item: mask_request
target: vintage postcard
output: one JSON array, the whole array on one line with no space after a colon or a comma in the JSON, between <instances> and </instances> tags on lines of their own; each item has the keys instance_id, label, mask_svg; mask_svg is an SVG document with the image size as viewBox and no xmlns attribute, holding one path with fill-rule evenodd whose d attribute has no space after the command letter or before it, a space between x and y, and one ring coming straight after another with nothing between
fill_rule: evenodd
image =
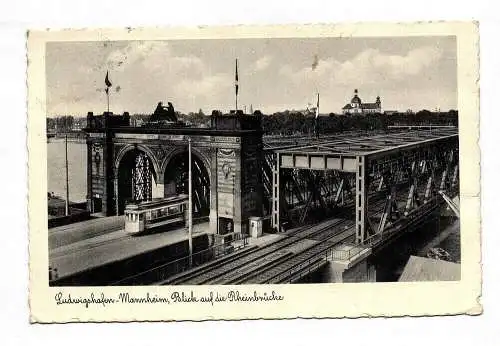
<instances>
[{"instance_id":1,"label":"vintage postcard","mask_svg":"<svg viewBox=\"0 0 500 346\"><path fill-rule=\"evenodd\" d=\"M30 300L31 322L229 320L256 319L481 314L479 95L478 23L442 22L437 23L385 23L326 25L35 31L28 32L28 97Z\"/></svg>"}]
</instances>

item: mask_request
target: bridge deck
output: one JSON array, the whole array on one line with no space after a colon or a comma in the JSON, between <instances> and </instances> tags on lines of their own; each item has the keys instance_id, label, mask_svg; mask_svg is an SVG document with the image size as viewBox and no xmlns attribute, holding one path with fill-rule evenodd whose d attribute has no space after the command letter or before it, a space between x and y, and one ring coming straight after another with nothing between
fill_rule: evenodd
<instances>
[{"instance_id":1,"label":"bridge deck","mask_svg":"<svg viewBox=\"0 0 500 346\"><path fill-rule=\"evenodd\" d=\"M188 239L187 231L183 228L160 233L141 235L143 236L131 236L121 229L103 234L98 234L88 239L84 239L61 246L53 248L49 250L49 267L57 269L58 278L66 277L84 271L102 266L106 264L123 260L167 246ZM193 230L193 236L196 237L209 232L209 228L208 223L194 225Z\"/></svg>"},{"instance_id":2,"label":"bridge deck","mask_svg":"<svg viewBox=\"0 0 500 346\"><path fill-rule=\"evenodd\" d=\"M78 242L87 239L95 237L119 230L124 228L124 216L113 216L109 217L97 218L62 226L51 228L49 230L49 249L52 249Z\"/></svg>"}]
</instances>

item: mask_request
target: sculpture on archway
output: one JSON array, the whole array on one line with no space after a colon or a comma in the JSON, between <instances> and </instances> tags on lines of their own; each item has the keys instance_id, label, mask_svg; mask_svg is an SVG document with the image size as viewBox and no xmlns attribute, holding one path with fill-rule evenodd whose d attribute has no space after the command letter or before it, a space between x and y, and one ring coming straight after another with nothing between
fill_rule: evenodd
<instances>
[{"instance_id":1,"label":"sculpture on archway","mask_svg":"<svg viewBox=\"0 0 500 346\"><path fill-rule=\"evenodd\" d=\"M178 121L175 111L175 110L171 102L168 102L168 106L167 107L163 106L163 102L159 102L154 112L151 116L148 123L176 122Z\"/></svg>"}]
</instances>

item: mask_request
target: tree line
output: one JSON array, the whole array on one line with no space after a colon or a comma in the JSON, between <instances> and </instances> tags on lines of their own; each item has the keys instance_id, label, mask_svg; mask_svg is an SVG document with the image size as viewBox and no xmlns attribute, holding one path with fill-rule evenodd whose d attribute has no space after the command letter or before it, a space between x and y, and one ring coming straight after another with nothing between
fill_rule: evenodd
<instances>
[{"instance_id":1,"label":"tree line","mask_svg":"<svg viewBox=\"0 0 500 346\"><path fill-rule=\"evenodd\" d=\"M365 131L385 129L389 126L416 126L437 125L458 126L458 111L452 110L445 112L434 112L427 110L415 112L399 112L387 114L348 115L331 113L327 115L322 115L317 118L319 133L333 133L357 130ZM271 135L314 134L315 120L315 115L286 110L284 111L262 116L262 126L265 134ZM70 116L61 116L57 117L47 118L47 131L72 131L76 127L81 128L86 126L86 118L81 118ZM197 112L191 112L187 114L176 112L177 118L193 126L206 127L210 125L210 117L201 110ZM150 114L136 114L131 116L131 125L139 125L148 121Z\"/></svg>"},{"instance_id":2,"label":"tree line","mask_svg":"<svg viewBox=\"0 0 500 346\"><path fill-rule=\"evenodd\" d=\"M358 130L364 131L377 130L383 130L390 126L420 126L435 125L458 126L458 112L454 110L446 112L433 112L426 110L413 113L408 112L404 113L352 115L337 114L331 113L327 116L319 116L317 120L319 133L333 133ZM314 116L304 114L297 112L279 112L262 118L262 125L263 129L266 134L278 135L305 134L314 132L315 120Z\"/></svg>"}]
</instances>

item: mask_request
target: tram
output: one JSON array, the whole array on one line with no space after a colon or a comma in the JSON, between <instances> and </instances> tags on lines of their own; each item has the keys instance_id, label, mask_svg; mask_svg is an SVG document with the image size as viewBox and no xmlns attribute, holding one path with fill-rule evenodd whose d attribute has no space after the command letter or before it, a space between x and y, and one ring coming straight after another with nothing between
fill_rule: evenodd
<instances>
[{"instance_id":1,"label":"tram","mask_svg":"<svg viewBox=\"0 0 500 346\"><path fill-rule=\"evenodd\" d=\"M136 235L160 229L159 228L181 222L186 222L188 209L188 195L182 194L174 196L145 202L135 203L130 203L125 206L125 232L132 235Z\"/></svg>"}]
</instances>

